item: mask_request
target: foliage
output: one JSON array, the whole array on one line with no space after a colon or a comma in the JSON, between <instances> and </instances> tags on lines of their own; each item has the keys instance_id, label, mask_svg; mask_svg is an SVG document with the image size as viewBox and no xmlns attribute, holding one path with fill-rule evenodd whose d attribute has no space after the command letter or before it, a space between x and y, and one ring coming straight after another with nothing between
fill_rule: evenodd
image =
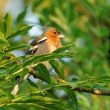
<instances>
[{"instance_id":1,"label":"foliage","mask_svg":"<svg viewBox=\"0 0 110 110\"><path fill-rule=\"evenodd\" d=\"M22 109L37 110L73 110L95 110L100 109L105 110L109 110L110 106L110 97L97 96L86 93L82 93L74 92L72 89L76 87L84 87L104 89L105 90L110 88L110 74L109 76L110 71L108 61L108 50L109 45L107 35L108 37L108 30L110 26L109 16L109 10L110 4L106 1L106 2L101 0L97 1L93 0L89 1L90 0L64 0L47 0L36 0L28 1L24 0L26 7L24 11L20 14L18 16L15 21L14 21L9 13L7 13L0 23L0 106L0 110L10 110L15 109L17 110ZM17 56L14 55L15 50L19 50L25 52L28 47L31 46L27 43L33 38L29 36L28 32L34 25L26 23L24 19L27 12L27 8L31 5L33 11L39 18L42 26L53 26L57 28L67 36L62 40L62 45L67 45L58 49L51 54L36 56L31 55ZM18 74L22 78L29 72L31 67L34 67L39 73L39 78L44 81L39 80L38 82L34 83L30 80L24 80L17 95L12 95L11 92L16 82L15 78ZM53 75L42 62L49 61L49 63L53 68L55 72ZM20 41L15 39L20 36Z\"/></svg>"}]
</instances>

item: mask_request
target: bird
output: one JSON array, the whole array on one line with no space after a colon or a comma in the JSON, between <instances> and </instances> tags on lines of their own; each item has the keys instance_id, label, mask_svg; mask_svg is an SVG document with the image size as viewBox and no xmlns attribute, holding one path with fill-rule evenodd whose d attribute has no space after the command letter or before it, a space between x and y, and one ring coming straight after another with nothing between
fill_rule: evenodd
<instances>
[{"instance_id":1,"label":"bird","mask_svg":"<svg viewBox=\"0 0 110 110\"><path fill-rule=\"evenodd\" d=\"M40 35L42 36L36 37L35 38L35 39L29 44L33 47L28 49L27 48L26 55L37 55L50 54L54 51L62 46L61 43L61 39L65 37L65 36L58 31L55 27L48 27L44 29L44 32ZM17 83L19 84L16 84L12 90L11 94L12 93L14 95L16 95L18 93L20 84L21 84L21 82L29 77L29 74L26 74L24 78ZM49 69L51 68L48 63L49 62L47 62L42 63L46 65L45 66Z\"/></svg>"},{"instance_id":2,"label":"bird","mask_svg":"<svg viewBox=\"0 0 110 110\"><path fill-rule=\"evenodd\" d=\"M45 29L43 33L40 37L36 37L31 43L30 45L33 46L32 48L28 49L26 54L33 55L34 55L49 54L56 50L57 49L61 47L61 43L60 39L65 37L64 36L64 35L59 32L56 28L52 27L49 27Z\"/></svg>"},{"instance_id":3,"label":"bird","mask_svg":"<svg viewBox=\"0 0 110 110\"><path fill-rule=\"evenodd\" d=\"M58 31L55 27L46 27L44 30L44 31L41 36L35 38L30 44L32 47L33 48L29 48L26 53L26 55L39 55L46 54L50 54L54 51L62 46L61 43L61 39L65 37L65 36ZM46 61L42 63L49 69L47 70L49 70L53 69L52 68L50 64ZM30 68L30 70L34 77L36 77L36 71L35 73L34 69Z\"/></svg>"}]
</instances>

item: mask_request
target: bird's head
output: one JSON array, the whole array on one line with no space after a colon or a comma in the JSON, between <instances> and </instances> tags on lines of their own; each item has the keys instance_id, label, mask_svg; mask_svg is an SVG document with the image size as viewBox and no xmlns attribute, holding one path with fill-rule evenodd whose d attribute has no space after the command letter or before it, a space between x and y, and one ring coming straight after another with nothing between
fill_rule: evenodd
<instances>
[{"instance_id":1,"label":"bird's head","mask_svg":"<svg viewBox=\"0 0 110 110\"><path fill-rule=\"evenodd\" d=\"M64 35L59 32L56 28L52 27L50 27L46 28L46 30L44 31L45 37L46 35L48 39L57 47L59 47L61 45L60 40L60 39L64 37Z\"/></svg>"}]
</instances>

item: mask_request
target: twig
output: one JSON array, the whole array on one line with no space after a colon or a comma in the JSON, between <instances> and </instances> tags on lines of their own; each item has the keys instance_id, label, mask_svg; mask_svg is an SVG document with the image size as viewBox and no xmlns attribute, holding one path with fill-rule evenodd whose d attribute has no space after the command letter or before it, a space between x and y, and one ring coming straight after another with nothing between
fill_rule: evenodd
<instances>
[{"instance_id":1,"label":"twig","mask_svg":"<svg viewBox=\"0 0 110 110\"><path fill-rule=\"evenodd\" d=\"M83 88L77 87L72 90L76 91L81 92L91 93L97 95L103 95L110 96L110 90L103 90L91 88Z\"/></svg>"}]
</instances>

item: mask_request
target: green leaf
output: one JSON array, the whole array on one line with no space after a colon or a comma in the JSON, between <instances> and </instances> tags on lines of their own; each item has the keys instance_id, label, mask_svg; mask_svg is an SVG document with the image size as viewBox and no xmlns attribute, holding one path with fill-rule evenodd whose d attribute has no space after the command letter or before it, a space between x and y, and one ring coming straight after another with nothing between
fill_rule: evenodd
<instances>
[{"instance_id":1,"label":"green leaf","mask_svg":"<svg viewBox=\"0 0 110 110\"><path fill-rule=\"evenodd\" d=\"M23 23L25 21L23 21L25 17L27 10L27 6L24 11L21 12L18 16L16 20L16 23L20 24L18 23Z\"/></svg>"},{"instance_id":2,"label":"green leaf","mask_svg":"<svg viewBox=\"0 0 110 110\"><path fill-rule=\"evenodd\" d=\"M36 96L30 97L32 96L28 97L30 96L25 97L25 96L21 98L18 98L18 100L14 99L16 100L13 100L14 104L18 105L18 104L22 105L26 105L27 106L31 105L31 107L34 106L38 109L36 110L54 110L58 109L59 110L63 110L67 109L68 110L69 106L66 105L62 106L60 105L64 104L64 103L63 99L61 102L60 100L49 97Z\"/></svg>"},{"instance_id":3,"label":"green leaf","mask_svg":"<svg viewBox=\"0 0 110 110\"><path fill-rule=\"evenodd\" d=\"M8 67L0 67L0 74L3 74L8 72L10 68Z\"/></svg>"},{"instance_id":4,"label":"green leaf","mask_svg":"<svg viewBox=\"0 0 110 110\"><path fill-rule=\"evenodd\" d=\"M77 78L73 78L71 82L67 82L68 85L72 87L72 89L75 88L78 84L78 79Z\"/></svg>"},{"instance_id":5,"label":"green leaf","mask_svg":"<svg viewBox=\"0 0 110 110\"><path fill-rule=\"evenodd\" d=\"M72 89L63 87L58 87L58 89L64 90L68 95L66 100L68 100L69 105L70 103L71 108L73 108L73 110L78 110L78 104L76 95Z\"/></svg>"},{"instance_id":6,"label":"green leaf","mask_svg":"<svg viewBox=\"0 0 110 110\"><path fill-rule=\"evenodd\" d=\"M34 62L41 62L46 61L57 58L63 58L68 57L72 57L76 54L73 52L66 52L59 54L57 53L47 54L35 56L30 56L26 59L25 60L24 65L23 63L24 66L32 64Z\"/></svg>"},{"instance_id":7,"label":"green leaf","mask_svg":"<svg viewBox=\"0 0 110 110\"><path fill-rule=\"evenodd\" d=\"M8 39L15 37L17 35L19 35L23 33L28 31L28 30L32 28L32 26L24 26L14 32L10 35L9 34Z\"/></svg>"},{"instance_id":8,"label":"green leaf","mask_svg":"<svg viewBox=\"0 0 110 110\"><path fill-rule=\"evenodd\" d=\"M51 80L50 75L47 69L44 65L40 63L41 64L39 64L35 67L39 73L39 75L42 79L48 83L51 83Z\"/></svg>"},{"instance_id":9,"label":"green leaf","mask_svg":"<svg viewBox=\"0 0 110 110\"><path fill-rule=\"evenodd\" d=\"M8 44L8 43L5 38L4 34L0 31L0 45L1 49L3 46L7 46Z\"/></svg>"},{"instance_id":10,"label":"green leaf","mask_svg":"<svg viewBox=\"0 0 110 110\"><path fill-rule=\"evenodd\" d=\"M0 52L0 56L9 56L9 54L2 52Z\"/></svg>"},{"instance_id":11,"label":"green leaf","mask_svg":"<svg viewBox=\"0 0 110 110\"><path fill-rule=\"evenodd\" d=\"M13 26L12 22L12 18L10 14L8 12L4 18L5 21L4 21L6 25L5 30L6 28L6 36L10 35L11 34L13 29L12 26Z\"/></svg>"},{"instance_id":12,"label":"green leaf","mask_svg":"<svg viewBox=\"0 0 110 110\"><path fill-rule=\"evenodd\" d=\"M74 18L73 19L74 13L73 14L74 5L70 0L67 4L66 14L67 16L68 23L71 23L72 22Z\"/></svg>"},{"instance_id":13,"label":"green leaf","mask_svg":"<svg viewBox=\"0 0 110 110\"><path fill-rule=\"evenodd\" d=\"M2 86L7 84L9 82L14 78L15 78L15 76L19 75L21 73L23 75L27 74L28 71L27 68L24 67L24 68L19 64L20 65L16 64L13 63L10 67L10 70L7 75L4 79L5 80L0 82L0 87L2 87Z\"/></svg>"},{"instance_id":14,"label":"green leaf","mask_svg":"<svg viewBox=\"0 0 110 110\"><path fill-rule=\"evenodd\" d=\"M0 31L0 39L5 39L5 38L4 34Z\"/></svg>"},{"instance_id":15,"label":"green leaf","mask_svg":"<svg viewBox=\"0 0 110 110\"><path fill-rule=\"evenodd\" d=\"M1 97L0 100L0 107L3 106L3 105L8 103L9 102L9 98L5 96L6 97Z\"/></svg>"},{"instance_id":16,"label":"green leaf","mask_svg":"<svg viewBox=\"0 0 110 110\"><path fill-rule=\"evenodd\" d=\"M20 86L20 90L18 94L19 96L23 95L28 96L29 95L31 91L30 86L27 80L24 80Z\"/></svg>"},{"instance_id":17,"label":"green leaf","mask_svg":"<svg viewBox=\"0 0 110 110\"><path fill-rule=\"evenodd\" d=\"M8 92L1 89L0 90L0 107L3 103L3 105L9 103L10 100L13 99L13 96Z\"/></svg>"},{"instance_id":18,"label":"green leaf","mask_svg":"<svg viewBox=\"0 0 110 110\"><path fill-rule=\"evenodd\" d=\"M73 110L78 110L78 104L76 95L73 90L72 90L69 88L63 88L64 91L68 93L69 97L69 101L70 105L75 109Z\"/></svg>"},{"instance_id":19,"label":"green leaf","mask_svg":"<svg viewBox=\"0 0 110 110\"><path fill-rule=\"evenodd\" d=\"M1 48L5 46L9 45L7 41L6 40L0 39L0 48Z\"/></svg>"},{"instance_id":20,"label":"green leaf","mask_svg":"<svg viewBox=\"0 0 110 110\"><path fill-rule=\"evenodd\" d=\"M50 60L49 62L52 66L57 74L61 79L64 79L64 69L61 63L55 60Z\"/></svg>"},{"instance_id":21,"label":"green leaf","mask_svg":"<svg viewBox=\"0 0 110 110\"><path fill-rule=\"evenodd\" d=\"M9 52L15 50L26 48L31 46L28 45L26 44L23 44L15 46L10 46L7 51L6 49L5 52Z\"/></svg>"},{"instance_id":22,"label":"green leaf","mask_svg":"<svg viewBox=\"0 0 110 110\"><path fill-rule=\"evenodd\" d=\"M104 37L108 35L109 31L110 30L106 27L102 26L101 25L99 30L101 37Z\"/></svg>"},{"instance_id":23,"label":"green leaf","mask_svg":"<svg viewBox=\"0 0 110 110\"><path fill-rule=\"evenodd\" d=\"M35 87L35 89L39 87L32 81L28 78L28 80L29 84L33 87Z\"/></svg>"},{"instance_id":24,"label":"green leaf","mask_svg":"<svg viewBox=\"0 0 110 110\"><path fill-rule=\"evenodd\" d=\"M69 49L74 47L75 45L76 44L71 44L69 45L63 46L54 51L53 53L61 53Z\"/></svg>"}]
</instances>

